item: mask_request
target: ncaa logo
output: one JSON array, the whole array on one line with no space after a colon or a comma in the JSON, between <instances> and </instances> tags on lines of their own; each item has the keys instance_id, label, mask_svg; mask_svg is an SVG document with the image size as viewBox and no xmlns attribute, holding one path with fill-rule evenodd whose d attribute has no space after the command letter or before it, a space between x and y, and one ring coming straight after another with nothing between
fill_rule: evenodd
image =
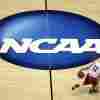
<instances>
[{"instance_id":1,"label":"ncaa logo","mask_svg":"<svg viewBox=\"0 0 100 100\"><path fill-rule=\"evenodd\" d=\"M9 62L29 68L38 69L47 69L45 70L52 69L62 69L75 67L79 65L86 64L96 59L100 56L100 44L99 46L100 40L100 25L93 21L83 16L67 12L51 10L46 10L48 11L39 10L41 11L33 11L20 13L12 16L7 17L0 21L0 54L1 58Z\"/></svg>"}]
</instances>

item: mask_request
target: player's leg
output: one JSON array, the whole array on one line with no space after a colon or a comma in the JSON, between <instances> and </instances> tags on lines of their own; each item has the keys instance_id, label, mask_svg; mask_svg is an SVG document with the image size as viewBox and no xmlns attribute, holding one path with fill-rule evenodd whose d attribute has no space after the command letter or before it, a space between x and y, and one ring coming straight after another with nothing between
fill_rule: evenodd
<instances>
[{"instance_id":1,"label":"player's leg","mask_svg":"<svg viewBox=\"0 0 100 100\"><path fill-rule=\"evenodd\" d=\"M99 83L97 78L91 78L91 83L92 87L90 88L89 93L95 93L99 92L98 87L98 83Z\"/></svg>"}]
</instances>

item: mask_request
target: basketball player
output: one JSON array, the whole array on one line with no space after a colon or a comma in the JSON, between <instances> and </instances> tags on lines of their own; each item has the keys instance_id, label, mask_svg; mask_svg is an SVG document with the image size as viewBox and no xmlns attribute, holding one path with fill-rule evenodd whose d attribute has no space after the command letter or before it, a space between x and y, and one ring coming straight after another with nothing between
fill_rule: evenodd
<instances>
[{"instance_id":1,"label":"basketball player","mask_svg":"<svg viewBox=\"0 0 100 100\"><path fill-rule=\"evenodd\" d=\"M83 80L82 83L82 85L91 85L91 88L89 89L89 93L97 93L98 91L98 85L100 77L100 63L97 63L95 62L93 63L87 67L86 68L82 68L78 73L77 75L79 79ZM72 90L76 90L75 89L80 87L80 84L75 84L72 88Z\"/></svg>"}]
</instances>

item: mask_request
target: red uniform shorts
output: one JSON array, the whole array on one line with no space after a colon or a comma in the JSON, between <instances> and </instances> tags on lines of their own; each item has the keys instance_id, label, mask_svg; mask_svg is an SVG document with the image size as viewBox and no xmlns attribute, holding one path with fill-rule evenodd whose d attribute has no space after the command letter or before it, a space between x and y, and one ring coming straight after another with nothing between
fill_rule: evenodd
<instances>
[{"instance_id":1,"label":"red uniform shorts","mask_svg":"<svg viewBox=\"0 0 100 100\"><path fill-rule=\"evenodd\" d=\"M98 79L90 76L88 73L83 83L83 85L91 85L89 84L93 85L97 85L98 83Z\"/></svg>"}]
</instances>

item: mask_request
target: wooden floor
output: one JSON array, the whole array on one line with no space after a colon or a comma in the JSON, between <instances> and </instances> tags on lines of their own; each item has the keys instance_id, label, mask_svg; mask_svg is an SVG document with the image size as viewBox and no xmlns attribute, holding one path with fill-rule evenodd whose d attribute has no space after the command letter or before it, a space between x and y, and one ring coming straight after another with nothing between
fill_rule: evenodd
<instances>
[{"instance_id":1,"label":"wooden floor","mask_svg":"<svg viewBox=\"0 0 100 100\"><path fill-rule=\"evenodd\" d=\"M10 64L2 60L0 60L0 100L50 100L50 95L49 76L49 72L47 71L33 70L21 68L20 66L15 66L17 65ZM98 100L100 97L100 93L99 93L95 95L89 95L88 92L88 88L84 87L81 87L81 88L74 91L71 90L71 86L76 82L74 79L75 74L76 76L76 71L80 68L76 68L76 69L65 70L53 71L52 75L53 77L53 86L54 92L53 90L54 100ZM62 10L77 13L87 16L92 19L100 23L100 1L98 0L48 0L48 8L51 9ZM14 13L28 10L43 9L44 9L44 0L0 0L0 18L6 17L6 16L14 14Z\"/></svg>"}]
</instances>

